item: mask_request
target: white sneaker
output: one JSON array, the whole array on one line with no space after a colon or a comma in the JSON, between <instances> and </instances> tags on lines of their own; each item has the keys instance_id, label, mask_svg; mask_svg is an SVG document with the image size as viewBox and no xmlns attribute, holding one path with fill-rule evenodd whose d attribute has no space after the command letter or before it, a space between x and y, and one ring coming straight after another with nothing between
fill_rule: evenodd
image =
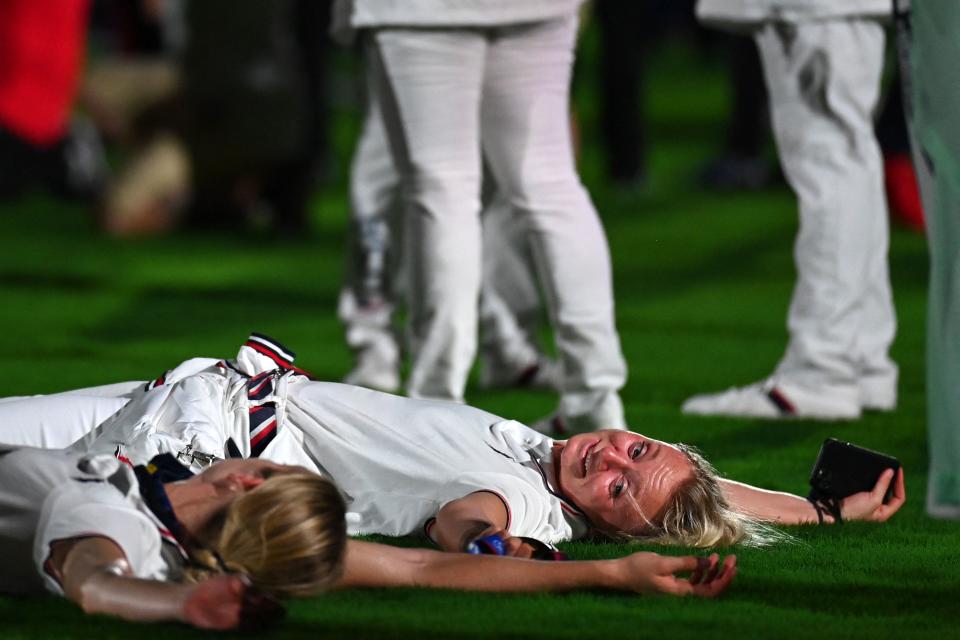
<instances>
[{"instance_id":1,"label":"white sneaker","mask_svg":"<svg viewBox=\"0 0 960 640\"><path fill-rule=\"evenodd\" d=\"M552 413L528 425L532 429L546 435L556 438L564 438L571 435L563 418L558 413Z\"/></svg>"},{"instance_id":2,"label":"white sneaker","mask_svg":"<svg viewBox=\"0 0 960 640\"><path fill-rule=\"evenodd\" d=\"M687 399L681 407L684 414L776 419L804 418L822 420L848 420L860 418L861 411L857 398L826 394L821 390L811 390L771 378L749 386L729 389L718 393L698 395Z\"/></svg>"},{"instance_id":3,"label":"white sneaker","mask_svg":"<svg viewBox=\"0 0 960 640\"><path fill-rule=\"evenodd\" d=\"M399 391L401 384L399 370L399 354L396 349L382 348L375 344L356 351L356 362L354 367L343 379L343 383L359 386L390 393L395 393Z\"/></svg>"},{"instance_id":4,"label":"white sneaker","mask_svg":"<svg viewBox=\"0 0 960 640\"><path fill-rule=\"evenodd\" d=\"M869 411L892 411L896 409L897 403L896 376L891 382L888 376L882 379L861 378L858 382L861 409Z\"/></svg>"},{"instance_id":5,"label":"white sneaker","mask_svg":"<svg viewBox=\"0 0 960 640\"><path fill-rule=\"evenodd\" d=\"M525 388L555 391L559 390L561 377L560 365L557 361L541 354L533 363L523 366L509 368L503 365L497 366L488 358L481 359L480 379L479 383L481 388L487 389L510 388Z\"/></svg>"},{"instance_id":6,"label":"white sneaker","mask_svg":"<svg viewBox=\"0 0 960 640\"><path fill-rule=\"evenodd\" d=\"M558 413L552 413L528 426L536 431L556 438L567 437L579 433L614 429L627 431L627 427L620 425L612 425L599 423L589 416L570 418L564 418Z\"/></svg>"}]
</instances>

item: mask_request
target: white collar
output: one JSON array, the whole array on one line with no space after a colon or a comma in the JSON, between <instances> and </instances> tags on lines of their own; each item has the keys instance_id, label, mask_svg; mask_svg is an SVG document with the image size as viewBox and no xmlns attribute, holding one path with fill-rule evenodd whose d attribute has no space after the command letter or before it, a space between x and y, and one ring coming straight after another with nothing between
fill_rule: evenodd
<instances>
[{"instance_id":1,"label":"white collar","mask_svg":"<svg viewBox=\"0 0 960 640\"><path fill-rule=\"evenodd\" d=\"M491 425L490 431L497 446L491 445L494 450L526 467L538 472L543 481L545 490L559 501L565 519L572 529L572 539L585 537L589 529L589 521L579 508L564 496L547 470L552 461L554 440L516 421L508 420Z\"/></svg>"}]
</instances>

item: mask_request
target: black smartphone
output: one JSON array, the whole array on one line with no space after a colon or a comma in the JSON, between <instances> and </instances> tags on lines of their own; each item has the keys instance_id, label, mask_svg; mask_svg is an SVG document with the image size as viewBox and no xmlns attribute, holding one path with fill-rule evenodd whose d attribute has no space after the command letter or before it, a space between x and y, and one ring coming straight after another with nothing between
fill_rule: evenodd
<instances>
[{"instance_id":1,"label":"black smartphone","mask_svg":"<svg viewBox=\"0 0 960 640\"><path fill-rule=\"evenodd\" d=\"M812 497L841 499L858 492L872 490L879 476L890 467L896 472L900 469L900 463L896 458L849 443L832 438L828 438L824 441L811 474ZM884 498L884 503L888 502L892 496L894 486L892 482Z\"/></svg>"}]
</instances>

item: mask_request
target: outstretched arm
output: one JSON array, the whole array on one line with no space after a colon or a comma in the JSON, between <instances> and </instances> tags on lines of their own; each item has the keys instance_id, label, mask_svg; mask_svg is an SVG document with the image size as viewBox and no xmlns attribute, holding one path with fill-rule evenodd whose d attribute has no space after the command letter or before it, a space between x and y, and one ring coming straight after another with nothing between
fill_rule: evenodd
<instances>
[{"instance_id":1,"label":"outstretched arm","mask_svg":"<svg viewBox=\"0 0 960 640\"><path fill-rule=\"evenodd\" d=\"M667 557L652 553L638 553L612 560L552 562L440 552L434 550L402 548L354 540L349 540L344 571L339 587L422 587L488 591L526 592L561 591L598 588L646 593L660 592L681 595L716 596L728 586L736 574L736 557L730 555L722 564L716 554L708 558L686 557ZM690 572L688 579L674 575L681 572Z\"/></svg>"},{"instance_id":2,"label":"outstretched arm","mask_svg":"<svg viewBox=\"0 0 960 640\"><path fill-rule=\"evenodd\" d=\"M110 539L100 536L64 540L54 543L46 567L47 571L59 580L67 597L77 603L85 612L107 614L133 621L147 622L162 621L181 621L201 628L222 630L257 624L280 616L284 612L277 603L257 593L241 575L220 576L195 584L174 584L132 577L130 567L121 548Z\"/></svg>"},{"instance_id":3,"label":"outstretched arm","mask_svg":"<svg viewBox=\"0 0 960 640\"><path fill-rule=\"evenodd\" d=\"M790 525L817 524L819 520L816 510L805 498L793 494L771 491L729 480L721 480L721 485L728 501L735 510L756 519L773 523ZM841 501L841 513L844 520L886 521L902 506L906 498L902 467L894 479L894 472L891 468L881 474L872 490L851 495ZM883 504L883 498L892 481L895 485L892 498L888 504ZM824 513L824 522L833 522L832 516Z\"/></svg>"}]
</instances>

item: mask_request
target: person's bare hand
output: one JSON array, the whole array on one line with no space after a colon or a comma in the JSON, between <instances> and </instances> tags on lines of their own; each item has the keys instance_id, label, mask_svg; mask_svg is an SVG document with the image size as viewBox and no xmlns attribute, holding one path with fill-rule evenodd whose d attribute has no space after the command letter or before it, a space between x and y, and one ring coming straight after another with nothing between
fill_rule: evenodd
<instances>
[{"instance_id":1,"label":"person's bare hand","mask_svg":"<svg viewBox=\"0 0 960 640\"><path fill-rule=\"evenodd\" d=\"M639 552L620 559L623 581L622 588L640 593L664 593L681 596L690 595L702 597L716 597L728 587L737 574L736 555L727 556L722 563L716 553L707 558L692 556L674 557L644 552ZM678 573L688 573L688 577L679 577Z\"/></svg>"},{"instance_id":2,"label":"person's bare hand","mask_svg":"<svg viewBox=\"0 0 960 640\"><path fill-rule=\"evenodd\" d=\"M501 528L487 530L483 535L485 536L490 535L498 535L503 542L506 556L529 559L533 556L535 549L521 538L512 536L505 530Z\"/></svg>"},{"instance_id":3,"label":"person's bare hand","mask_svg":"<svg viewBox=\"0 0 960 640\"><path fill-rule=\"evenodd\" d=\"M896 513L904 503L906 498L903 470L901 467L894 478L894 469L887 469L879 477L873 489L851 495L841 501L841 514L844 520L859 520L881 522L886 521ZM883 498L893 481L893 493L889 503L883 504Z\"/></svg>"},{"instance_id":4,"label":"person's bare hand","mask_svg":"<svg viewBox=\"0 0 960 640\"><path fill-rule=\"evenodd\" d=\"M184 621L199 628L221 630L258 627L281 619L285 613L283 606L275 600L261 593L251 586L248 579L240 575L221 575L198 583L189 594L183 606L183 615Z\"/></svg>"}]
</instances>

